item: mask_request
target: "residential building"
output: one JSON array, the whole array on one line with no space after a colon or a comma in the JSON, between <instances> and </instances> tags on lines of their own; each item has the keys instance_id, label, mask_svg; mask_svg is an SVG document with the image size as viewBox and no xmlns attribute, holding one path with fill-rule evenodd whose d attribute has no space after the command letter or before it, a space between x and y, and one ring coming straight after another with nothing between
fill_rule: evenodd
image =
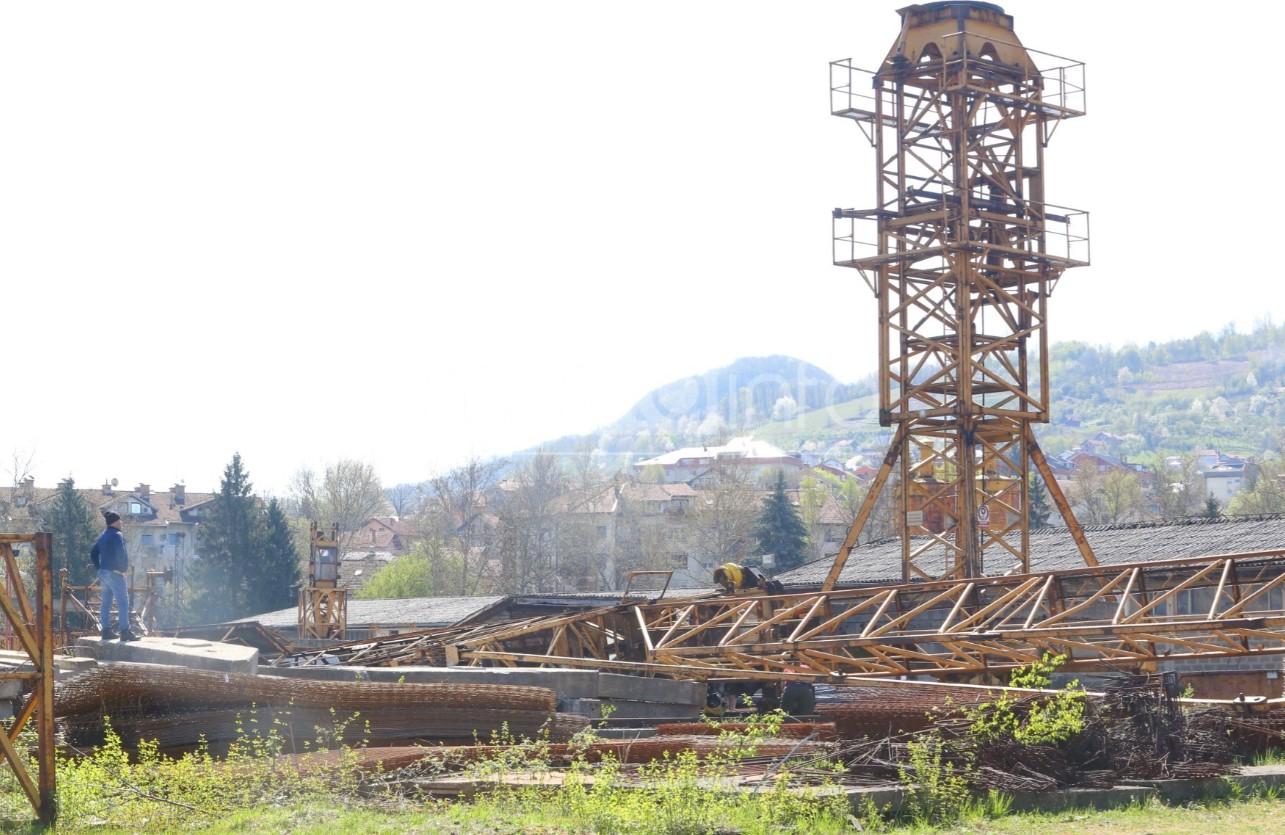
<instances>
[{"instance_id":1,"label":"residential building","mask_svg":"<svg viewBox=\"0 0 1285 835\"><path fill-rule=\"evenodd\" d=\"M662 473L662 481L667 484L684 483L700 487L717 479L719 468L734 468L744 473L754 482L761 483L782 471L791 486L797 486L799 479L810 467L800 458L790 455L774 445L748 437L737 437L724 444L681 448L634 464L636 472L641 473L654 469Z\"/></svg>"},{"instance_id":2,"label":"residential building","mask_svg":"<svg viewBox=\"0 0 1285 835\"><path fill-rule=\"evenodd\" d=\"M1202 473L1205 495L1214 497L1220 506L1224 507L1238 494L1249 487L1247 469L1243 466L1237 467L1219 465Z\"/></svg>"},{"instance_id":3,"label":"residential building","mask_svg":"<svg viewBox=\"0 0 1285 835\"><path fill-rule=\"evenodd\" d=\"M92 510L97 528L101 529L103 512L112 511L121 515L123 533L135 572L170 569L181 577L198 553L197 532L201 518L215 494L190 492L183 484L173 484L168 491L154 491L147 483L139 483L131 490L122 490L110 481L95 489L76 488L78 492ZM36 488L34 479L28 478L16 487L0 488L0 514L6 527L20 531L37 529L40 510L55 498L57 487Z\"/></svg>"}]
</instances>

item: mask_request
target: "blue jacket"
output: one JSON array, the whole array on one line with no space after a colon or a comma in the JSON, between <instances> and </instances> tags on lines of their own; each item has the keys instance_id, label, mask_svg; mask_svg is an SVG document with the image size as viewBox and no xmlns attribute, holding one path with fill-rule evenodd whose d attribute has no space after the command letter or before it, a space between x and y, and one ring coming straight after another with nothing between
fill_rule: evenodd
<instances>
[{"instance_id":1,"label":"blue jacket","mask_svg":"<svg viewBox=\"0 0 1285 835\"><path fill-rule=\"evenodd\" d=\"M93 564L97 569L125 572L128 568L128 558L124 539L120 531L109 525L92 547L90 557Z\"/></svg>"}]
</instances>

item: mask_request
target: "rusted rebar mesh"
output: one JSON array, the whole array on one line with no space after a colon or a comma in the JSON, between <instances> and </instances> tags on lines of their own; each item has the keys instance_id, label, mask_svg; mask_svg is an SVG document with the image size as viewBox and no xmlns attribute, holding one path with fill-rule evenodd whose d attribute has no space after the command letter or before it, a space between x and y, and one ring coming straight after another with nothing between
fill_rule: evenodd
<instances>
[{"instance_id":1,"label":"rusted rebar mesh","mask_svg":"<svg viewBox=\"0 0 1285 835\"><path fill-rule=\"evenodd\" d=\"M449 707L380 707L353 715L320 707L256 707L252 709L215 708L158 714L134 711L112 714L107 721L126 748L134 748L142 741L154 741L163 750L191 748L203 740L218 752L237 739L275 735L286 751L301 751L313 746L326 747L373 744L380 745L421 741L488 739L505 729L513 737L545 738L558 743L567 740L590 725L587 717L538 711L502 710ZM105 732L103 717L97 713L83 713L61 720L66 741L78 747L102 744Z\"/></svg>"},{"instance_id":2,"label":"rusted rebar mesh","mask_svg":"<svg viewBox=\"0 0 1285 835\"><path fill-rule=\"evenodd\" d=\"M697 722L687 723L664 723L656 726L657 736L717 736L724 732L744 734L750 727L748 723L724 722L713 724ZM781 724L776 738L801 739L810 737L820 741L830 741L836 739L836 728L833 722L799 722Z\"/></svg>"},{"instance_id":3,"label":"rusted rebar mesh","mask_svg":"<svg viewBox=\"0 0 1285 835\"><path fill-rule=\"evenodd\" d=\"M258 705L316 707L355 710L404 706L555 712L556 694L548 688L515 685L352 682L325 681L209 671L149 664L119 663L99 666L55 688L55 716L66 716L94 711L115 712L123 708L159 707L165 709L227 705Z\"/></svg>"}]
</instances>

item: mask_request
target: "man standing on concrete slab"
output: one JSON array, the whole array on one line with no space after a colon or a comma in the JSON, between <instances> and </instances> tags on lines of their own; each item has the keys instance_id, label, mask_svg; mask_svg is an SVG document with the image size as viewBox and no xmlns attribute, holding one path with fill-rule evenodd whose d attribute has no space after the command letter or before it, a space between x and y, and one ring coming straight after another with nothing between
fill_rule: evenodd
<instances>
[{"instance_id":1,"label":"man standing on concrete slab","mask_svg":"<svg viewBox=\"0 0 1285 835\"><path fill-rule=\"evenodd\" d=\"M90 557L98 575L101 591L100 621L103 640L113 640L118 636L111 628L110 618L112 602L115 597L118 613L119 636L121 641L134 641L139 639L131 631L129 622L130 608L128 588L125 577L128 566L128 558L124 539L121 532L122 524L119 514L108 510L104 515L107 527L92 547Z\"/></svg>"}]
</instances>

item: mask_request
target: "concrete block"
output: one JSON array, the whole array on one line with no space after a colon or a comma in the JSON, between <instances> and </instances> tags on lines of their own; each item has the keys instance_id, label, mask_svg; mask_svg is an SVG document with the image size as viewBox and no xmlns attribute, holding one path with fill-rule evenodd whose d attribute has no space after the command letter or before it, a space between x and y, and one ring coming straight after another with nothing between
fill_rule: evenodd
<instances>
[{"instance_id":1,"label":"concrete block","mask_svg":"<svg viewBox=\"0 0 1285 835\"><path fill-rule=\"evenodd\" d=\"M657 678L650 678L605 672L599 674L599 697L606 699L622 699L673 704L704 706L708 687L703 682Z\"/></svg>"},{"instance_id":2,"label":"concrete block","mask_svg":"<svg viewBox=\"0 0 1285 835\"><path fill-rule=\"evenodd\" d=\"M337 681L365 680L378 682L463 683L501 684L544 687L555 691L561 699L595 699L599 696L598 672L594 670L551 668L496 668L412 666L396 667L362 667L333 665L304 667L260 668L260 674Z\"/></svg>"},{"instance_id":3,"label":"concrete block","mask_svg":"<svg viewBox=\"0 0 1285 835\"><path fill-rule=\"evenodd\" d=\"M649 720L653 722L684 721L693 721L699 716L703 706L693 705L605 698L600 701L614 707L615 711L611 715L611 720Z\"/></svg>"},{"instance_id":4,"label":"concrete block","mask_svg":"<svg viewBox=\"0 0 1285 835\"><path fill-rule=\"evenodd\" d=\"M242 645L183 638L144 637L135 642L103 641L98 636L78 638L77 648L100 661L118 661L170 665L225 672L255 674L258 664L258 649Z\"/></svg>"},{"instance_id":5,"label":"concrete block","mask_svg":"<svg viewBox=\"0 0 1285 835\"><path fill-rule=\"evenodd\" d=\"M635 727L616 728L610 727L595 728L595 733L604 739L621 740L634 740L650 738L656 736L656 729L652 727L639 728Z\"/></svg>"},{"instance_id":6,"label":"concrete block","mask_svg":"<svg viewBox=\"0 0 1285 835\"><path fill-rule=\"evenodd\" d=\"M587 717L592 720L600 720L602 701L598 699L582 698L559 698L557 709L559 713L571 713Z\"/></svg>"},{"instance_id":7,"label":"concrete block","mask_svg":"<svg viewBox=\"0 0 1285 835\"><path fill-rule=\"evenodd\" d=\"M75 672L89 669L96 665L95 659L87 656L77 656L54 654L55 669L59 672ZM0 650L0 666L12 669L31 669L31 662L25 652L14 650Z\"/></svg>"}]
</instances>

